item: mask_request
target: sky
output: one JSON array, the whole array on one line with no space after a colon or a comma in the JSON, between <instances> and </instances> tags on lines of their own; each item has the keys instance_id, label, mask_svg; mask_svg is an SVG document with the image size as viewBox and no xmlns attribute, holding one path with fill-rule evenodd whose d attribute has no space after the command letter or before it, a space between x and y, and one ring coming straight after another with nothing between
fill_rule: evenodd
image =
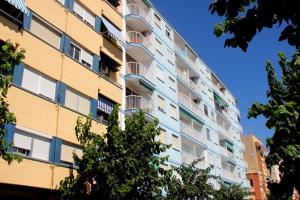
<instances>
[{"instance_id":1,"label":"sky","mask_svg":"<svg viewBox=\"0 0 300 200\"><path fill-rule=\"evenodd\" d=\"M248 108L255 102L259 102L263 103L267 102L266 93L268 86L265 68L266 60L270 60L274 65L280 75L280 70L278 64L278 52L285 52L287 56L291 56L294 50L287 42L278 42L278 38L282 28L278 27L264 30L255 37L249 45L247 53L245 53L240 49L228 48L224 48L224 42L225 38L216 38L213 34L213 26L222 19L215 15L211 15L208 9L211 0L151 0L154 6L169 23L190 45L198 54L202 59L217 75L238 100L238 107L241 113L241 123L243 128L244 134L254 134L265 144L266 138L272 136L273 132L265 127L266 118L260 117L253 119L248 119L247 114Z\"/></svg>"}]
</instances>

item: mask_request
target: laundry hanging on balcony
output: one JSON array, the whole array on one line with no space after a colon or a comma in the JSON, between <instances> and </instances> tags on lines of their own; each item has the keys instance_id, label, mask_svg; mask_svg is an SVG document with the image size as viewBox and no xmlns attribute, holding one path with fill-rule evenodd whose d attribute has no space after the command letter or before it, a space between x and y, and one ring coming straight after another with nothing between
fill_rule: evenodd
<instances>
[{"instance_id":1,"label":"laundry hanging on balcony","mask_svg":"<svg viewBox=\"0 0 300 200\"><path fill-rule=\"evenodd\" d=\"M29 15L29 12L25 3L24 0L4 0L6 1L10 4L14 6L16 8L23 12L24 14Z\"/></svg>"},{"instance_id":2,"label":"laundry hanging on balcony","mask_svg":"<svg viewBox=\"0 0 300 200\"><path fill-rule=\"evenodd\" d=\"M221 108L226 109L227 109L229 105L215 92L214 93L214 97L215 101Z\"/></svg>"},{"instance_id":3,"label":"laundry hanging on balcony","mask_svg":"<svg viewBox=\"0 0 300 200\"><path fill-rule=\"evenodd\" d=\"M106 19L103 17L102 16L102 20L103 24L107 30L106 32L102 32L103 36L110 37L110 40L115 40L116 43L121 45L124 46L125 44L123 39L122 32L119 30L111 23Z\"/></svg>"}]
</instances>

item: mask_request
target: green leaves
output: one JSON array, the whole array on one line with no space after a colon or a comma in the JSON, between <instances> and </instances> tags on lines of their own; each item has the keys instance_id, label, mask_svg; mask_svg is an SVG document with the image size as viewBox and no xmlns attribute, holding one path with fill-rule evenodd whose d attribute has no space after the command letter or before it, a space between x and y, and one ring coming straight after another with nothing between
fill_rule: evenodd
<instances>
[{"instance_id":1,"label":"green leaves","mask_svg":"<svg viewBox=\"0 0 300 200\"><path fill-rule=\"evenodd\" d=\"M77 119L77 124L75 128L76 135L83 149L83 157L79 158L74 154L74 158L79 167L77 171L78 175L75 177L70 176L61 182L60 190L63 199L134 199L161 199L161 189L166 183L165 177L170 173L162 167L167 158L156 156L165 151L168 147L155 139L160 133L157 121L150 122L145 118L145 114L141 111L131 117L127 117L125 123L127 127L123 131L119 126L119 110L116 106L109 118L107 132L102 136L90 132L91 124L91 119L87 118L84 124L81 119Z\"/></svg>"},{"instance_id":2,"label":"green leaves","mask_svg":"<svg viewBox=\"0 0 300 200\"><path fill-rule=\"evenodd\" d=\"M211 14L216 14L221 17L224 17L224 23L218 23L215 27L214 33L218 38L221 35L228 35L224 46L234 47L238 47L245 51L247 50L249 42L251 42L256 33L261 31L265 28L272 28L274 25L285 26L279 37L278 41L287 40L291 46L300 47L300 23L299 19L300 9L298 1L294 1L278 0L274 1L264 0L214 0L209 7ZM224 27L220 27L219 24L224 24Z\"/></svg>"},{"instance_id":3,"label":"green leaves","mask_svg":"<svg viewBox=\"0 0 300 200\"><path fill-rule=\"evenodd\" d=\"M275 73L275 69L269 61L266 67L268 75L269 89L267 94L270 99L267 104L254 104L249 110L248 117L255 117L262 115L267 118L266 126L269 128L274 130L274 134L272 138L268 138L267 145L270 150L266 160L268 168L278 164L282 180L277 184L270 182L271 199L275 199L276 195L280 199L287 199L292 196L294 188L299 191L300 188L299 183L300 167L300 120L299 116L300 110L300 67L298 63L300 58L300 53L297 51L290 62L283 53L279 53L279 64L282 70L282 75L281 79L278 79Z\"/></svg>"},{"instance_id":4,"label":"green leaves","mask_svg":"<svg viewBox=\"0 0 300 200\"><path fill-rule=\"evenodd\" d=\"M18 52L18 44L13 44L9 41L4 42L0 44L0 158L4 159L9 164L15 160L19 162L21 161L21 158L18 156L8 152L8 150L13 144L7 144L5 140L5 132L4 125L10 123L15 123L16 121L14 114L9 111L9 105L7 101L6 97L8 90L11 85L12 81L12 71L15 66L21 63L21 60L25 58L24 54L25 50L22 49Z\"/></svg>"}]
</instances>

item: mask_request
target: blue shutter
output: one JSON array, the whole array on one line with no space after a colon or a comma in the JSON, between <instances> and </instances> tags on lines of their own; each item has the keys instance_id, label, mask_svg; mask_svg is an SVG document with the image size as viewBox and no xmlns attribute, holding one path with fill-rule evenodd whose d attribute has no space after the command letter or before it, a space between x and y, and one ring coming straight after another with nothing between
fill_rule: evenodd
<instances>
[{"instance_id":1,"label":"blue shutter","mask_svg":"<svg viewBox=\"0 0 300 200\"><path fill-rule=\"evenodd\" d=\"M69 6L69 0L65 0L64 5L67 9Z\"/></svg>"},{"instance_id":2,"label":"blue shutter","mask_svg":"<svg viewBox=\"0 0 300 200\"><path fill-rule=\"evenodd\" d=\"M21 63L18 65L14 66L13 78L12 83L13 81L13 84L20 86L21 86L22 82L23 75L24 71L24 65L25 64Z\"/></svg>"},{"instance_id":3,"label":"blue shutter","mask_svg":"<svg viewBox=\"0 0 300 200\"><path fill-rule=\"evenodd\" d=\"M70 44L71 40L69 36L65 35L63 35L63 40L62 38L63 42L63 49L62 49L64 53L68 55L69 55L70 51ZM62 46L60 47L62 48Z\"/></svg>"},{"instance_id":4,"label":"blue shutter","mask_svg":"<svg viewBox=\"0 0 300 200\"><path fill-rule=\"evenodd\" d=\"M31 14L30 10L28 14L24 14L23 17L23 28L28 31L30 30L32 17L32 12Z\"/></svg>"},{"instance_id":5,"label":"blue shutter","mask_svg":"<svg viewBox=\"0 0 300 200\"><path fill-rule=\"evenodd\" d=\"M58 81L56 85L56 92L55 101L60 104L63 105L65 104L65 100L66 90L67 87L66 84L62 83L63 82Z\"/></svg>"},{"instance_id":6,"label":"blue shutter","mask_svg":"<svg viewBox=\"0 0 300 200\"><path fill-rule=\"evenodd\" d=\"M58 138L56 138L55 150L54 155L54 161L55 163L59 163L61 158L61 152L62 140Z\"/></svg>"},{"instance_id":7,"label":"blue shutter","mask_svg":"<svg viewBox=\"0 0 300 200\"><path fill-rule=\"evenodd\" d=\"M91 108L90 112L93 119L96 119L97 117L97 104L98 100L96 99L91 99L91 107L89 108Z\"/></svg>"},{"instance_id":8,"label":"blue shutter","mask_svg":"<svg viewBox=\"0 0 300 200\"><path fill-rule=\"evenodd\" d=\"M15 124L6 124L4 127L5 134L4 135L5 141L7 146L8 144L9 148L6 150L11 151L10 145L14 142L13 141L15 130Z\"/></svg>"},{"instance_id":9,"label":"blue shutter","mask_svg":"<svg viewBox=\"0 0 300 200\"><path fill-rule=\"evenodd\" d=\"M101 27L101 18L98 16L96 16L95 19L95 31L99 33L100 33Z\"/></svg>"},{"instance_id":10,"label":"blue shutter","mask_svg":"<svg viewBox=\"0 0 300 200\"><path fill-rule=\"evenodd\" d=\"M71 12L72 11L74 10L74 0L68 0L68 6L67 6Z\"/></svg>"},{"instance_id":11,"label":"blue shutter","mask_svg":"<svg viewBox=\"0 0 300 200\"><path fill-rule=\"evenodd\" d=\"M55 153L56 139L58 138L54 137L51 139L50 148L50 152L48 153L50 153L49 157L49 161L54 163L55 161Z\"/></svg>"},{"instance_id":12,"label":"blue shutter","mask_svg":"<svg viewBox=\"0 0 300 200\"><path fill-rule=\"evenodd\" d=\"M99 73L99 65L100 57L98 55L94 55L93 58L93 63L92 70L97 73Z\"/></svg>"}]
</instances>

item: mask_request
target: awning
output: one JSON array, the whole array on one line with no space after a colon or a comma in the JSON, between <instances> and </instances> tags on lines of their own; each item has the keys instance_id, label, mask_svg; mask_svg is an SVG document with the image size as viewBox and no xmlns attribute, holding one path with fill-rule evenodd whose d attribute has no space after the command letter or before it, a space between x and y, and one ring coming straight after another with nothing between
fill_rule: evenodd
<instances>
[{"instance_id":1,"label":"awning","mask_svg":"<svg viewBox=\"0 0 300 200\"><path fill-rule=\"evenodd\" d=\"M105 26L109 32L122 42L123 42L122 32L119 30L112 24L106 19L103 17L102 16L102 21Z\"/></svg>"},{"instance_id":2,"label":"awning","mask_svg":"<svg viewBox=\"0 0 300 200\"><path fill-rule=\"evenodd\" d=\"M6 0L6 1L15 7L23 12L24 14L29 15L29 12L24 1L25 0Z\"/></svg>"},{"instance_id":3,"label":"awning","mask_svg":"<svg viewBox=\"0 0 300 200\"><path fill-rule=\"evenodd\" d=\"M214 98L217 104L222 108L226 109L229 105L215 92L214 93L214 97L216 98Z\"/></svg>"}]
</instances>

